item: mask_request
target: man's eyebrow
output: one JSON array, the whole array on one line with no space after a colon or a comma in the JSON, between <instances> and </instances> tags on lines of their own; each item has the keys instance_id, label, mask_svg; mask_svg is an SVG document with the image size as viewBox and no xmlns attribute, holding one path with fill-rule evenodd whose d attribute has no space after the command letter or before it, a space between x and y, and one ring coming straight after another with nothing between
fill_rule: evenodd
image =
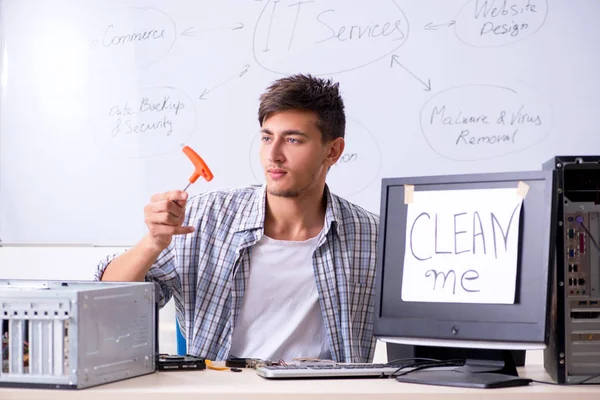
<instances>
[{"instance_id":1,"label":"man's eyebrow","mask_svg":"<svg viewBox=\"0 0 600 400\"><path fill-rule=\"evenodd\" d=\"M286 130L281 132L281 135L286 136L295 135L299 136L308 137L308 135L304 132L303 131L290 129L291 130ZM273 134L269 129L264 128L260 130L262 133L270 135L274 135Z\"/></svg>"}]
</instances>

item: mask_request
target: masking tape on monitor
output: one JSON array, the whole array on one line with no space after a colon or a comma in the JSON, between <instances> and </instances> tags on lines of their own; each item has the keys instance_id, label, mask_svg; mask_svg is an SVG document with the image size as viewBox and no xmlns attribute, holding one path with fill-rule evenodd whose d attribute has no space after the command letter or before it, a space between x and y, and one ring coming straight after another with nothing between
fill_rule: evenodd
<instances>
[{"instance_id":1,"label":"masking tape on monitor","mask_svg":"<svg viewBox=\"0 0 600 400\"><path fill-rule=\"evenodd\" d=\"M404 186L405 190L403 191L405 192L404 199L404 203L407 204L411 204L413 203L414 185L406 184Z\"/></svg>"},{"instance_id":2,"label":"masking tape on monitor","mask_svg":"<svg viewBox=\"0 0 600 400\"><path fill-rule=\"evenodd\" d=\"M529 185L521 181L519 181L517 189L517 195L523 199L525 199L526 196L529 190Z\"/></svg>"}]
</instances>

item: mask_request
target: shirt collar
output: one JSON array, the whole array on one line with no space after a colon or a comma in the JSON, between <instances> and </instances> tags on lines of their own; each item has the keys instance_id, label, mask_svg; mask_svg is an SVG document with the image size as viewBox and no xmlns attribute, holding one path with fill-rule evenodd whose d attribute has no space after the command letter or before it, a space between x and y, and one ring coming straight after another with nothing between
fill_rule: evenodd
<instances>
[{"instance_id":1,"label":"shirt collar","mask_svg":"<svg viewBox=\"0 0 600 400\"><path fill-rule=\"evenodd\" d=\"M332 194L328 186L329 185L325 185L325 195L327 200L324 229L326 235L331 228L333 228L335 233L339 235L339 226L341 222L341 207L340 202L338 197Z\"/></svg>"},{"instance_id":2,"label":"shirt collar","mask_svg":"<svg viewBox=\"0 0 600 400\"><path fill-rule=\"evenodd\" d=\"M259 187L255 186L252 186L248 201L243 208L237 215L238 225L237 232L259 229L263 230L264 228L266 197L266 184Z\"/></svg>"},{"instance_id":3,"label":"shirt collar","mask_svg":"<svg viewBox=\"0 0 600 400\"><path fill-rule=\"evenodd\" d=\"M263 230L266 211L266 184L259 187L253 187L248 203L239 213L237 217L238 221L238 227L237 231L245 231L257 229ZM331 193L328 186L326 184L324 193L326 197L326 209L324 227L325 234L333 227L335 233L339 234L338 230L341 219L341 207L339 198Z\"/></svg>"}]
</instances>

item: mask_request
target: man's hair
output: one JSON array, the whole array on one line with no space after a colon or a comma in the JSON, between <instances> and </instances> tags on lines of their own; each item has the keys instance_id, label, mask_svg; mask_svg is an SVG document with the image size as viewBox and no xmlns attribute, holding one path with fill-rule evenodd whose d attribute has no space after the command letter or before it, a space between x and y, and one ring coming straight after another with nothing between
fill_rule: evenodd
<instances>
[{"instance_id":1,"label":"man's hair","mask_svg":"<svg viewBox=\"0 0 600 400\"><path fill-rule=\"evenodd\" d=\"M297 74L274 81L260 97L260 104L258 112L258 117L261 127L266 117L275 112L289 110L315 111L318 116L318 127L322 134L322 141L326 142L344 136L346 123L343 101L339 92L339 83L335 83L329 79L322 79L309 75Z\"/></svg>"}]
</instances>

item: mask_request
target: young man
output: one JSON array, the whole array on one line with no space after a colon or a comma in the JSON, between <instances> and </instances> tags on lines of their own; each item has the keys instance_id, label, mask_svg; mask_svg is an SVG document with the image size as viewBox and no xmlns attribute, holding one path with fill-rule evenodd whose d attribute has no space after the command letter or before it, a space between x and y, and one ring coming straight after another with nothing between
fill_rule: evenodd
<instances>
[{"instance_id":1,"label":"young man","mask_svg":"<svg viewBox=\"0 0 600 400\"><path fill-rule=\"evenodd\" d=\"M112 281L153 281L157 283L159 304L161 308L171 297L175 297L177 318L188 344L188 353L214 360L222 360L230 356L274 360L301 357L326 358L341 362L371 362L374 349L373 329L374 287L379 217L329 192L325 182L328 169L337 162L344 149L345 119L344 106L336 83L307 75L295 75L275 81L261 97L258 117L261 128L260 156L266 179L266 186L205 193L187 200L186 192L174 191L155 195L145 209L145 219L149 232L136 246L118 257L109 257L98 265L97 279Z\"/></svg>"}]
</instances>

